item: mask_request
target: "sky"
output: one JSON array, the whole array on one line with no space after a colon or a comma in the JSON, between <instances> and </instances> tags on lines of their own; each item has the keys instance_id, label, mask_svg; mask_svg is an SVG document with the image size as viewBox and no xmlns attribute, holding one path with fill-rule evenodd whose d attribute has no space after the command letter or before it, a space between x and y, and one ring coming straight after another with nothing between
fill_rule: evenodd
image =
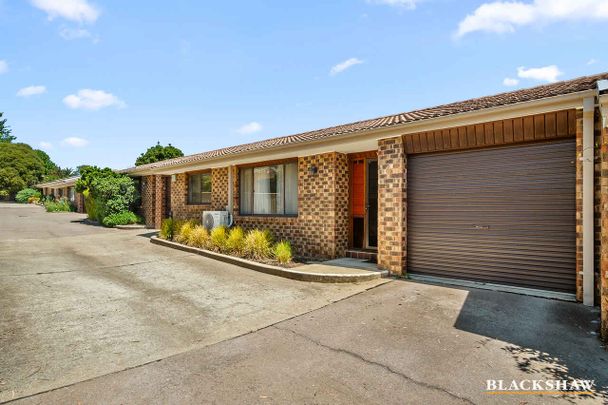
<instances>
[{"instance_id":1,"label":"sky","mask_svg":"<svg viewBox=\"0 0 608 405\"><path fill-rule=\"evenodd\" d=\"M247 1L27 0L0 0L0 108L19 141L45 150L62 168L90 164L115 168L131 167L138 155L157 142L170 143L189 154L340 124L608 71L608 37L605 30L608 19L608 0L529 0L511 1L417 0Z\"/></svg>"}]
</instances>

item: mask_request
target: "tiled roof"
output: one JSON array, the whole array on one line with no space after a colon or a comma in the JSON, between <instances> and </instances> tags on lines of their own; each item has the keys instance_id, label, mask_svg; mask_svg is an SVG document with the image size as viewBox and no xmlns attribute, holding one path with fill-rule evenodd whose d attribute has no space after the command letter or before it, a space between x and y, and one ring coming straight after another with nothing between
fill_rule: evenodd
<instances>
[{"instance_id":1,"label":"tiled roof","mask_svg":"<svg viewBox=\"0 0 608 405\"><path fill-rule=\"evenodd\" d=\"M447 116L460 113L472 112L489 108L509 105L579 92L596 88L596 84L598 80L608 79L608 72L595 75L580 77L575 79L524 89L427 108L355 122L307 132L259 141L210 151L144 165L124 170L122 172L130 172L188 164L226 156L272 148L287 145L322 140L336 136L351 133L394 126L402 124Z\"/></svg>"},{"instance_id":2,"label":"tiled roof","mask_svg":"<svg viewBox=\"0 0 608 405\"><path fill-rule=\"evenodd\" d=\"M55 187L62 186L60 187L70 186L74 184L80 177L81 176L75 176L67 178L52 181L44 183L37 184L34 186L38 188L51 187L49 188Z\"/></svg>"}]
</instances>

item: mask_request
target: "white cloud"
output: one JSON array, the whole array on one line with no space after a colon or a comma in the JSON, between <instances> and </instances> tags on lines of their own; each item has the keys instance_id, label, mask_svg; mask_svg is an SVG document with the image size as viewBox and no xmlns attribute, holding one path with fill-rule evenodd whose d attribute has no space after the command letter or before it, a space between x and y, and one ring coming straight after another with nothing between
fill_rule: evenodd
<instances>
[{"instance_id":1,"label":"white cloud","mask_svg":"<svg viewBox=\"0 0 608 405\"><path fill-rule=\"evenodd\" d=\"M365 62L357 58L350 58L338 64L337 64L331 68L330 73L333 76L338 74L348 69L353 66L364 63Z\"/></svg>"},{"instance_id":2,"label":"white cloud","mask_svg":"<svg viewBox=\"0 0 608 405\"><path fill-rule=\"evenodd\" d=\"M517 74L519 78L538 80L538 81L553 82L557 81L558 76L563 74L556 65L551 65L543 67L535 68L517 67Z\"/></svg>"},{"instance_id":3,"label":"white cloud","mask_svg":"<svg viewBox=\"0 0 608 405\"><path fill-rule=\"evenodd\" d=\"M77 22L86 22L91 23L96 21L100 14L99 10L88 2L87 0L30 0L33 6L42 10L47 13L49 19L51 20L58 17Z\"/></svg>"},{"instance_id":4,"label":"white cloud","mask_svg":"<svg viewBox=\"0 0 608 405\"><path fill-rule=\"evenodd\" d=\"M44 141L40 141L42 142L39 142L39 147L44 150L49 150L53 149L53 147L52 143Z\"/></svg>"},{"instance_id":5,"label":"white cloud","mask_svg":"<svg viewBox=\"0 0 608 405\"><path fill-rule=\"evenodd\" d=\"M72 147L83 147L88 145L89 141L83 138L77 137L69 137L62 140L62 145Z\"/></svg>"},{"instance_id":6,"label":"white cloud","mask_svg":"<svg viewBox=\"0 0 608 405\"><path fill-rule=\"evenodd\" d=\"M248 134L252 134L258 132L262 130L262 125L259 123L254 121L249 123L248 123L241 126L237 131L238 133L246 135Z\"/></svg>"},{"instance_id":7,"label":"white cloud","mask_svg":"<svg viewBox=\"0 0 608 405\"><path fill-rule=\"evenodd\" d=\"M514 78L513 78L508 77L503 80L503 85L513 87L511 86L515 86L519 84L519 80Z\"/></svg>"},{"instance_id":8,"label":"white cloud","mask_svg":"<svg viewBox=\"0 0 608 405\"><path fill-rule=\"evenodd\" d=\"M41 85L33 85L26 87L22 88L17 92L17 96L22 97L28 97L30 96L42 94L46 92L46 87Z\"/></svg>"},{"instance_id":9,"label":"white cloud","mask_svg":"<svg viewBox=\"0 0 608 405\"><path fill-rule=\"evenodd\" d=\"M102 90L82 89L77 92L78 93L66 96L62 101L69 107L75 109L98 110L102 108L113 106L118 108L122 108L126 106L125 102L121 100L117 97L110 93L108 93Z\"/></svg>"},{"instance_id":10,"label":"white cloud","mask_svg":"<svg viewBox=\"0 0 608 405\"><path fill-rule=\"evenodd\" d=\"M513 1L496 1L482 4L473 13L468 15L460 22L455 37L461 37L471 32L482 31L497 33L507 33L514 32L518 27L535 24L543 24L562 21L599 20L608 20L608 0L535 0L531 2Z\"/></svg>"},{"instance_id":11,"label":"white cloud","mask_svg":"<svg viewBox=\"0 0 608 405\"><path fill-rule=\"evenodd\" d=\"M408 9L415 9L416 7L416 3L420 0L366 0L367 3L372 4L386 5L390 6L403 8Z\"/></svg>"},{"instance_id":12,"label":"white cloud","mask_svg":"<svg viewBox=\"0 0 608 405\"><path fill-rule=\"evenodd\" d=\"M63 27L60 31L59 33L62 38L68 40L81 39L86 38L90 38L93 36L92 35L88 30L80 28L71 28Z\"/></svg>"},{"instance_id":13,"label":"white cloud","mask_svg":"<svg viewBox=\"0 0 608 405\"><path fill-rule=\"evenodd\" d=\"M588 60L586 64L588 65L592 65L597 63L597 60L594 58L592 58Z\"/></svg>"},{"instance_id":14,"label":"white cloud","mask_svg":"<svg viewBox=\"0 0 608 405\"><path fill-rule=\"evenodd\" d=\"M5 60L0 60L0 74L2 74L7 73L9 69L8 64Z\"/></svg>"}]
</instances>

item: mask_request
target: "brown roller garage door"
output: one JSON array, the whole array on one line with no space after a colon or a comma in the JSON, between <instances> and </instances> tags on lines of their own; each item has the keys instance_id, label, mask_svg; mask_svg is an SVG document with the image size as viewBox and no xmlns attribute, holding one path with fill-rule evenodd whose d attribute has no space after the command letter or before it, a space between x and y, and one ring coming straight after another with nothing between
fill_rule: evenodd
<instances>
[{"instance_id":1,"label":"brown roller garage door","mask_svg":"<svg viewBox=\"0 0 608 405\"><path fill-rule=\"evenodd\" d=\"M408 157L408 203L407 272L442 277L447 277L567 292L575 292L575 141L558 142L450 153L415 155Z\"/></svg>"}]
</instances>

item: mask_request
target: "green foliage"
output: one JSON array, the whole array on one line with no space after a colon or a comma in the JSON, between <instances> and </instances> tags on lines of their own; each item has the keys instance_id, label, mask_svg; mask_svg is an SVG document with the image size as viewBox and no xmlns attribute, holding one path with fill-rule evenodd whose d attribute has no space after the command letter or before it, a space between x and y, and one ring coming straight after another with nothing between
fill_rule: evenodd
<instances>
[{"instance_id":1,"label":"green foliage","mask_svg":"<svg viewBox=\"0 0 608 405\"><path fill-rule=\"evenodd\" d=\"M221 253L226 252L227 250L227 244L226 246L228 235L227 228L224 226L219 226L211 230L210 236L210 240L212 249Z\"/></svg>"},{"instance_id":2,"label":"green foliage","mask_svg":"<svg viewBox=\"0 0 608 405\"><path fill-rule=\"evenodd\" d=\"M161 221L161 228L159 233L159 237L163 239L169 240L173 240L174 233L175 221L171 218L167 218Z\"/></svg>"},{"instance_id":3,"label":"green foliage","mask_svg":"<svg viewBox=\"0 0 608 405\"><path fill-rule=\"evenodd\" d=\"M16 139L16 137L12 135L11 134L12 131L8 125L6 125L6 119L2 119L3 113L4 112L0 112L0 143L10 143Z\"/></svg>"},{"instance_id":4,"label":"green foliage","mask_svg":"<svg viewBox=\"0 0 608 405\"><path fill-rule=\"evenodd\" d=\"M75 210L73 206L67 199L63 198L62 199L55 201L46 201L44 204L45 208L47 212L68 212L73 211Z\"/></svg>"},{"instance_id":5,"label":"green foliage","mask_svg":"<svg viewBox=\"0 0 608 405\"><path fill-rule=\"evenodd\" d=\"M111 214L103 218L103 225L107 227L114 227L118 225L123 225L134 224L140 222L140 218L132 212L128 211L124 211L120 213Z\"/></svg>"},{"instance_id":6,"label":"green foliage","mask_svg":"<svg viewBox=\"0 0 608 405\"><path fill-rule=\"evenodd\" d=\"M85 189L82 193L84 197L84 201L85 209L88 218L92 220L96 220L99 216L99 212L98 207L95 200L88 189Z\"/></svg>"},{"instance_id":7,"label":"green foliage","mask_svg":"<svg viewBox=\"0 0 608 405\"><path fill-rule=\"evenodd\" d=\"M38 183L43 177L45 168L43 162L34 150L28 144L18 143L0 142L0 195L6 198L11 198L20 190Z\"/></svg>"},{"instance_id":8,"label":"green foliage","mask_svg":"<svg viewBox=\"0 0 608 405\"><path fill-rule=\"evenodd\" d=\"M246 234L245 241L244 252L247 257L256 260L264 260L271 257L272 249L272 238L269 232L265 230L253 229Z\"/></svg>"},{"instance_id":9,"label":"green foliage","mask_svg":"<svg viewBox=\"0 0 608 405\"><path fill-rule=\"evenodd\" d=\"M274 258L281 264L287 264L291 262L293 258L292 249L291 244L287 241L280 241L274 246L273 251Z\"/></svg>"},{"instance_id":10,"label":"green foliage","mask_svg":"<svg viewBox=\"0 0 608 405\"><path fill-rule=\"evenodd\" d=\"M184 156L183 152L179 149L169 144L166 146L162 146L159 141L155 146L148 148L146 152L141 154L136 160L135 165L136 166L152 163L165 160Z\"/></svg>"},{"instance_id":11,"label":"green foliage","mask_svg":"<svg viewBox=\"0 0 608 405\"><path fill-rule=\"evenodd\" d=\"M136 192L134 184L132 179L126 175L114 172L109 168L101 169L95 166L84 166L81 171L81 178L76 182L75 186L77 192L81 192L85 197L85 204L94 205L93 209L90 213L87 206L87 211L89 218L94 219L102 223L104 218L111 215L128 211L135 198Z\"/></svg>"},{"instance_id":12,"label":"green foliage","mask_svg":"<svg viewBox=\"0 0 608 405\"><path fill-rule=\"evenodd\" d=\"M209 233L205 227L201 225L196 225L190 233L188 238L185 242L187 245L199 248L205 249L209 248L210 244L210 237Z\"/></svg>"},{"instance_id":13,"label":"green foliage","mask_svg":"<svg viewBox=\"0 0 608 405\"><path fill-rule=\"evenodd\" d=\"M31 188L26 188L21 190L17 193L15 197L15 201L21 203L28 203L30 198L33 197L37 197L39 200L41 197L41 193L39 190Z\"/></svg>"},{"instance_id":14,"label":"green foliage","mask_svg":"<svg viewBox=\"0 0 608 405\"><path fill-rule=\"evenodd\" d=\"M244 232L242 228L237 226L238 227L231 228L229 232L228 237L226 241L226 247L229 252L238 256L240 256L243 254L245 243L245 236Z\"/></svg>"}]
</instances>

